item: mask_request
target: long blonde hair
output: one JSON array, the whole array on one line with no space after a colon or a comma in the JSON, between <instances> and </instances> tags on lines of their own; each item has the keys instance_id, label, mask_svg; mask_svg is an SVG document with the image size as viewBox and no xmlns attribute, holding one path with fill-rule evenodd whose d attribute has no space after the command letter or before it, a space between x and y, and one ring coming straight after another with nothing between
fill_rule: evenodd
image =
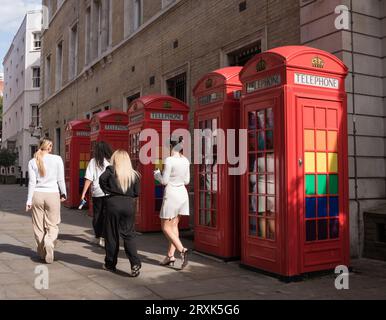
<instances>
[{"instance_id":1,"label":"long blonde hair","mask_svg":"<svg viewBox=\"0 0 386 320\"><path fill-rule=\"evenodd\" d=\"M43 153L44 151L48 151L50 147L52 147L53 142L52 141L51 139L47 138L42 138L40 141L38 150L35 154L34 157L36 161L39 173L41 177L44 177L46 173L43 160Z\"/></svg>"},{"instance_id":2,"label":"long blonde hair","mask_svg":"<svg viewBox=\"0 0 386 320\"><path fill-rule=\"evenodd\" d=\"M111 159L111 163L115 170L115 174L119 185L122 190L125 194L128 189L135 181L139 177L139 173L133 169L131 160L129 155L126 151L122 150L118 150L113 153Z\"/></svg>"}]
</instances>

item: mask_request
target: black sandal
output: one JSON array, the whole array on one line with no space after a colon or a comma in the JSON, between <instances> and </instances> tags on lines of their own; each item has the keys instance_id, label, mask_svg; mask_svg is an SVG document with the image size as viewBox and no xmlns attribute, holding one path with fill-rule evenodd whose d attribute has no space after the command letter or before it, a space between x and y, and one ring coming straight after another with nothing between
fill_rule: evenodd
<instances>
[{"instance_id":1,"label":"black sandal","mask_svg":"<svg viewBox=\"0 0 386 320\"><path fill-rule=\"evenodd\" d=\"M190 253L190 250L186 248L185 247L181 253L182 262L181 269L181 270L185 268L188 264L188 257Z\"/></svg>"},{"instance_id":2,"label":"black sandal","mask_svg":"<svg viewBox=\"0 0 386 320\"><path fill-rule=\"evenodd\" d=\"M140 273L141 265L136 265L132 267L131 270L131 276L134 277L138 277Z\"/></svg>"},{"instance_id":3,"label":"black sandal","mask_svg":"<svg viewBox=\"0 0 386 320\"><path fill-rule=\"evenodd\" d=\"M176 260L174 256L166 256L163 261L160 262L160 265L163 266L171 266L173 267Z\"/></svg>"}]
</instances>

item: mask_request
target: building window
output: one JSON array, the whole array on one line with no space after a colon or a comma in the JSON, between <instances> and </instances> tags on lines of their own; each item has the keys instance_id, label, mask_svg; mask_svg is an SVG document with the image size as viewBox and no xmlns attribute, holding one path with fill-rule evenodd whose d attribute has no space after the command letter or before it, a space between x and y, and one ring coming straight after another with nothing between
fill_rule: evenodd
<instances>
[{"instance_id":1,"label":"building window","mask_svg":"<svg viewBox=\"0 0 386 320\"><path fill-rule=\"evenodd\" d=\"M41 48L41 34L40 32L36 32L34 33L33 34L33 50L40 50Z\"/></svg>"},{"instance_id":2,"label":"building window","mask_svg":"<svg viewBox=\"0 0 386 320\"><path fill-rule=\"evenodd\" d=\"M90 63L91 57L91 7L88 7L86 10L86 22L85 33L86 31L85 38L85 46L86 44L85 53L85 58L86 64Z\"/></svg>"},{"instance_id":3,"label":"building window","mask_svg":"<svg viewBox=\"0 0 386 320\"><path fill-rule=\"evenodd\" d=\"M133 19L134 25L134 30L138 29L142 24L142 0L134 0L134 21Z\"/></svg>"},{"instance_id":4,"label":"building window","mask_svg":"<svg viewBox=\"0 0 386 320\"><path fill-rule=\"evenodd\" d=\"M231 66L243 66L253 57L257 54L261 53L261 41L259 41L239 49L228 54L228 65Z\"/></svg>"},{"instance_id":5,"label":"building window","mask_svg":"<svg viewBox=\"0 0 386 320\"><path fill-rule=\"evenodd\" d=\"M46 57L45 66L45 77L44 86L45 86L44 90L45 94L45 98L49 97L51 94L51 83L50 79L51 73L51 55L50 55Z\"/></svg>"},{"instance_id":6,"label":"building window","mask_svg":"<svg viewBox=\"0 0 386 320\"><path fill-rule=\"evenodd\" d=\"M109 47L111 43L111 33L110 35L111 27L111 0L103 0L102 4L101 25L101 32L102 40L101 38L102 44L102 52L105 52Z\"/></svg>"},{"instance_id":7,"label":"building window","mask_svg":"<svg viewBox=\"0 0 386 320\"><path fill-rule=\"evenodd\" d=\"M32 68L33 74L32 78L33 88L40 88L40 67L34 67Z\"/></svg>"},{"instance_id":8,"label":"building window","mask_svg":"<svg viewBox=\"0 0 386 320\"><path fill-rule=\"evenodd\" d=\"M40 125L39 109L38 105L31 105L31 125L32 123L35 127L39 127Z\"/></svg>"},{"instance_id":9,"label":"building window","mask_svg":"<svg viewBox=\"0 0 386 320\"><path fill-rule=\"evenodd\" d=\"M69 55L69 78L70 80L74 78L77 74L77 68L78 48L78 26L76 23L70 30L70 34Z\"/></svg>"},{"instance_id":10,"label":"building window","mask_svg":"<svg viewBox=\"0 0 386 320\"><path fill-rule=\"evenodd\" d=\"M55 83L55 87L56 91L60 90L62 86L62 79L63 59L63 42L61 41L62 42L58 43L56 51L56 64Z\"/></svg>"},{"instance_id":11,"label":"building window","mask_svg":"<svg viewBox=\"0 0 386 320\"><path fill-rule=\"evenodd\" d=\"M96 59L101 51L101 30L102 10L101 1L99 0L94 0L93 3L92 14L91 12L92 17L91 46L92 50L91 59Z\"/></svg>"},{"instance_id":12,"label":"building window","mask_svg":"<svg viewBox=\"0 0 386 320\"><path fill-rule=\"evenodd\" d=\"M169 95L174 97L186 103L187 101L187 87L186 73L181 74L167 80L166 82L167 88L167 92Z\"/></svg>"},{"instance_id":13,"label":"building window","mask_svg":"<svg viewBox=\"0 0 386 320\"><path fill-rule=\"evenodd\" d=\"M141 95L140 92L137 93L130 96L126 97L126 111L128 110L132 102L137 99L140 98Z\"/></svg>"}]
</instances>

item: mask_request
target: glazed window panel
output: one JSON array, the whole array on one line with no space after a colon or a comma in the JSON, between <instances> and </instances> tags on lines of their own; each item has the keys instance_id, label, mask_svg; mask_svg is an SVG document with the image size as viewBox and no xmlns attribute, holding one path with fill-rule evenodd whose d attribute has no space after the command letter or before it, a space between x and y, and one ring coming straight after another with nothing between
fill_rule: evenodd
<instances>
[{"instance_id":1,"label":"glazed window panel","mask_svg":"<svg viewBox=\"0 0 386 320\"><path fill-rule=\"evenodd\" d=\"M213 228L217 226L218 197L217 198L219 176L218 175L217 152L217 140L216 131L218 127L218 121L217 117L212 119L207 119L199 121L198 125L201 130L211 130L212 135L204 134L201 142L202 162L199 167L200 174L199 177L199 193L200 191L199 202L200 214L199 221L200 225ZM253 143L253 135L249 139L249 143ZM253 122L253 117L249 120Z\"/></svg>"},{"instance_id":2,"label":"glazed window panel","mask_svg":"<svg viewBox=\"0 0 386 320\"><path fill-rule=\"evenodd\" d=\"M276 209L275 158L275 147L274 112L272 108L268 108L261 110L248 112L248 162L249 178L248 182L249 200L249 235L265 240L275 240Z\"/></svg>"},{"instance_id":3,"label":"glazed window panel","mask_svg":"<svg viewBox=\"0 0 386 320\"><path fill-rule=\"evenodd\" d=\"M339 204L339 163L338 115L337 110L319 107L303 106L303 126L304 172L304 191L305 201L304 205L305 225L305 239L307 242L322 241L339 238L339 217L340 213Z\"/></svg>"}]
</instances>

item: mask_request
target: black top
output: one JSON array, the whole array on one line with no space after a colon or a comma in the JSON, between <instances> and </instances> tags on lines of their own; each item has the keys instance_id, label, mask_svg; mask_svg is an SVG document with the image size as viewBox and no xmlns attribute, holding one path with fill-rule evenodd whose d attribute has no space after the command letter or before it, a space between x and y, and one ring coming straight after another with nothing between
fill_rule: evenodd
<instances>
[{"instance_id":1,"label":"black top","mask_svg":"<svg viewBox=\"0 0 386 320\"><path fill-rule=\"evenodd\" d=\"M139 196L140 190L140 181L138 177L133 184L127 189L126 194L122 191L118 183L115 175L115 171L113 166L108 166L105 171L100 177L99 182L101 188L104 193L113 196L123 196L135 198Z\"/></svg>"}]
</instances>

